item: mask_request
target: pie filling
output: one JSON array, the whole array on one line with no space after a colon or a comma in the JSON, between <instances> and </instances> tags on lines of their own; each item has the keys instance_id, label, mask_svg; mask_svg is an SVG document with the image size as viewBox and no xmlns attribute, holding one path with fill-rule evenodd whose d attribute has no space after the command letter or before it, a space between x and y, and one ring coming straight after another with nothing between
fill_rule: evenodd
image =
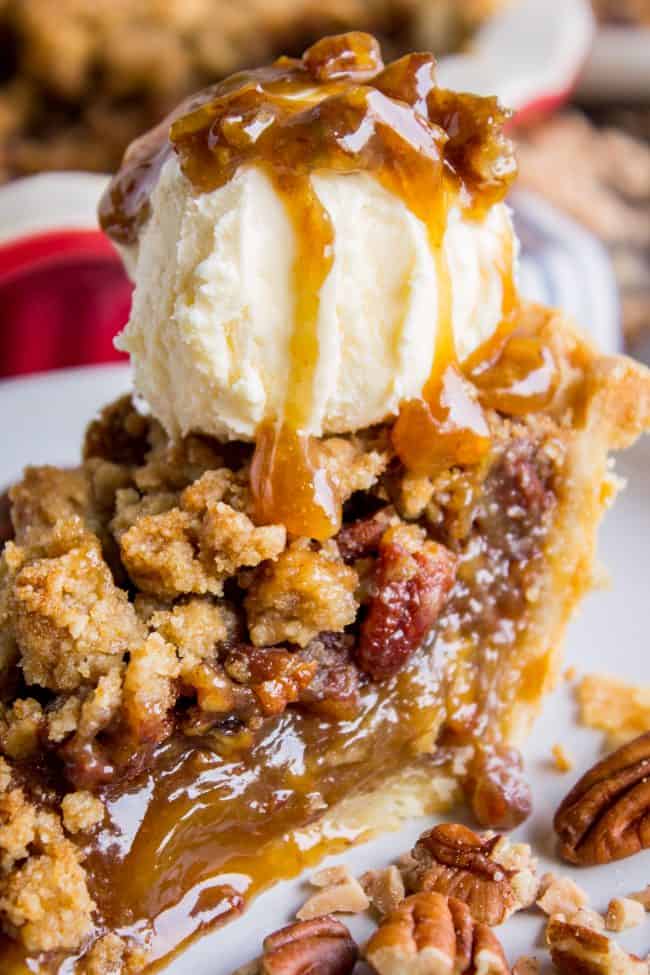
<instances>
[{"instance_id":1,"label":"pie filling","mask_svg":"<svg viewBox=\"0 0 650 975\"><path fill-rule=\"evenodd\" d=\"M367 793L412 766L435 782L462 752L482 756L483 779L502 754L513 704L539 698L548 662L521 650L553 520L571 426L546 411L517 420L491 410L485 393L491 450L480 462L430 477L409 473L394 453L389 425L318 442L342 505L343 525L333 539L318 543L253 524L250 482L252 447L193 436L172 444L155 421L140 414L128 398L109 406L87 431L84 465L78 469L32 468L11 492L15 538L4 547L4 595L7 666L1 744L29 804L56 811L65 792L93 793L106 807L100 826L74 835L95 913L80 908L77 951L41 953L44 946L61 947L46 925L25 929L19 903L0 899L4 927L55 971L73 971L73 958L105 929L148 947L150 961L165 957L191 936L240 912L251 895L364 834L364 826L320 829L322 818L350 796ZM521 332L542 340L548 316L532 310ZM31 860L48 852L36 836Z\"/></svg>"}]
</instances>

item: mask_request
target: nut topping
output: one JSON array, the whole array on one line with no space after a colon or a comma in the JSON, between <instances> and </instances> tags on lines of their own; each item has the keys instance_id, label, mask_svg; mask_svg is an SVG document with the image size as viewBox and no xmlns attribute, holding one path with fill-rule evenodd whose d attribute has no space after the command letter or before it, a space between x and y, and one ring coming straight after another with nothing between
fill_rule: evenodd
<instances>
[{"instance_id":1,"label":"nut topping","mask_svg":"<svg viewBox=\"0 0 650 975\"><path fill-rule=\"evenodd\" d=\"M358 959L358 949L346 926L328 915L286 926L266 937L263 943L264 954L260 959L244 969L252 975L305 975L350 975Z\"/></svg>"},{"instance_id":2,"label":"nut topping","mask_svg":"<svg viewBox=\"0 0 650 975\"><path fill-rule=\"evenodd\" d=\"M615 943L599 932L553 917L546 928L546 936L553 963L562 975L647 975L648 969L647 963L634 956L629 955Z\"/></svg>"},{"instance_id":3,"label":"nut topping","mask_svg":"<svg viewBox=\"0 0 650 975\"><path fill-rule=\"evenodd\" d=\"M516 910L531 903L537 888L534 873L528 868L519 871L507 868L497 860L496 849L503 842L498 835L482 837L462 825L444 824L424 833L419 839L412 853L412 866L407 872L407 884L411 890L433 891L457 898L467 905L475 921L492 926L500 924Z\"/></svg>"},{"instance_id":4,"label":"nut topping","mask_svg":"<svg viewBox=\"0 0 650 975\"><path fill-rule=\"evenodd\" d=\"M477 975L510 975L510 970L498 940L486 925L474 922L467 906L453 897L448 898L435 892L421 892L408 898L386 918L367 944L364 953L368 962L379 975Z\"/></svg>"},{"instance_id":5,"label":"nut topping","mask_svg":"<svg viewBox=\"0 0 650 975\"><path fill-rule=\"evenodd\" d=\"M597 764L581 778L561 804L555 816L554 827L560 838L560 853L569 862L581 865L604 864L630 856L650 846L650 733L646 733L613 753Z\"/></svg>"}]
</instances>

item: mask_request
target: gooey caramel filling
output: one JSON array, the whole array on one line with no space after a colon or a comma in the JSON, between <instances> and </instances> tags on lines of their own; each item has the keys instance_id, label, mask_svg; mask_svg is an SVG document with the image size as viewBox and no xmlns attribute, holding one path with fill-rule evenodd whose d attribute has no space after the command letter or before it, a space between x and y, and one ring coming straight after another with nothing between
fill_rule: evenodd
<instances>
[{"instance_id":1,"label":"gooey caramel filling","mask_svg":"<svg viewBox=\"0 0 650 975\"><path fill-rule=\"evenodd\" d=\"M315 193L310 178L314 172L369 173L425 225L438 276L438 330L432 372L420 399L404 402L394 432L394 444L403 463L415 472L432 474L454 464L472 463L485 454L489 443L487 425L475 393L462 374L456 355L451 315L451 284L442 246L449 212L456 205L468 219L480 219L505 196L516 170L510 144L500 132L507 115L494 99L456 93L437 88L433 56L414 53L384 67L377 42L367 34L354 33L322 40L307 50L301 60L282 58L269 67L239 74L188 99L166 122L132 146L101 204L101 225L119 242L133 242L148 213L149 197L164 161L175 151L182 170L199 193L212 191L226 184L244 164L263 167L281 197L292 222L296 246L293 275L294 310L290 378L282 415L258 430L251 480L258 522L283 522L291 533L323 540L335 534L342 520L336 490L318 464L308 430L319 348L317 329L320 291L331 269L336 242L329 216ZM517 304L510 254L505 254L502 272L502 320L507 330Z\"/></svg>"}]
</instances>

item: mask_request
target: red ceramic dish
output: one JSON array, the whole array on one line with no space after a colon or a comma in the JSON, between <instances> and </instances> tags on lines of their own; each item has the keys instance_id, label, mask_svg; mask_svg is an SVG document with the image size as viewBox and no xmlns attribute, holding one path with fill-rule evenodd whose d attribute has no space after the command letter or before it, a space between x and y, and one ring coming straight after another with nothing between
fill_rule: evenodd
<instances>
[{"instance_id":1,"label":"red ceramic dish","mask_svg":"<svg viewBox=\"0 0 650 975\"><path fill-rule=\"evenodd\" d=\"M65 229L34 234L0 245L0 373L3 377L91 363L110 362L124 357L113 348L113 336L127 321L131 296L131 286L122 268L119 257L106 237L97 231Z\"/></svg>"}]
</instances>

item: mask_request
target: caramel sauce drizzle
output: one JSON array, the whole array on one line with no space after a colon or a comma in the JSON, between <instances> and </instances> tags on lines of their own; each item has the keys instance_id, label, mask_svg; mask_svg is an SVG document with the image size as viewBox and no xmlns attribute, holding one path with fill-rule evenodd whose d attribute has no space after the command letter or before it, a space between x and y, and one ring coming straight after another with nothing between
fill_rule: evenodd
<instances>
[{"instance_id":1,"label":"caramel sauce drizzle","mask_svg":"<svg viewBox=\"0 0 650 975\"><path fill-rule=\"evenodd\" d=\"M473 463L484 455L489 443L488 428L475 392L460 370L454 345L451 310L451 284L442 248L449 210L454 204L471 218L479 219L506 194L516 170L511 146L500 130L507 116L495 100L445 91L436 86L434 58L427 54L411 54L384 67L377 42L367 34L353 33L320 40L299 59L281 58L269 67L239 74L191 98L164 123L130 148L100 207L101 224L117 241L133 242L148 214L149 196L164 162L175 151L185 174L198 192L212 191L226 184L243 165L263 167L281 196L294 229L294 321L290 352L290 379L282 414L258 430L250 480L259 522L283 522L292 533L322 540L336 533L340 524L340 502L324 470L318 464L318 445L309 433L319 340L318 329L320 292L333 264L335 241L330 220L310 182L314 172L370 173L425 225L438 272L438 330L433 368L421 398L404 403L392 436L399 456L409 468L429 474L455 463ZM503 275L504 321L508 320L516 299L509 263Z\"/></svg>"}]
</instances>

